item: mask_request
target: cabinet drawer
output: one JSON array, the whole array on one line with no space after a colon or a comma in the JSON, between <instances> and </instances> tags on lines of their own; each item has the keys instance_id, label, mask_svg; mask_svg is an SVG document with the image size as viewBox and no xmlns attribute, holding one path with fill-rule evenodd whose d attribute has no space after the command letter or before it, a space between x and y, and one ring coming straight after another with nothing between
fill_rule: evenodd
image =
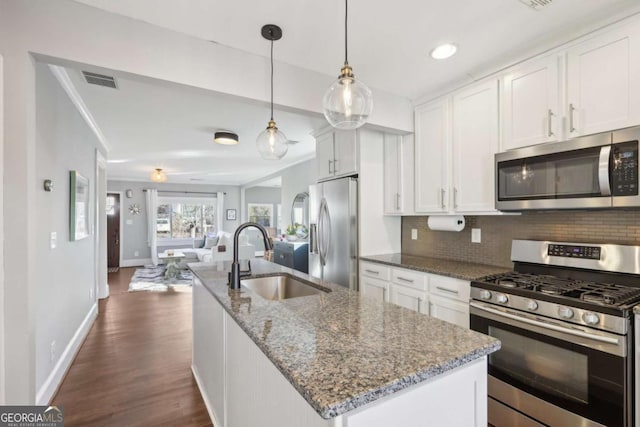
<instances>
[{"instance_id":1,"label":"cabinet drawer","mask_svg":"<svg viewBox=\"0 0 640 427\"><path fill-rule=\"evenodd\" d=\"M389 292L389 284L387 281L365 276L361 276L359 283L359 292L363 295L371 297L381 302L385 302L389 301L388 290Z\"/></svg>"},{"instance_id":2,"label":"cabinet drawer","mask_svg":"<svg viewBox=\"0 0 640 427\"><path fill-rule=\"evenodd\" d=\"M464 303L468 303L470 294L470 282L463 280L449 277L434 275L430 277L429 293L433 294L455 299L456 299Z\"/></svg>"},{"instance_id":3,"label":"cabinet drawer","mask_svg":"<svg viewBox=\"0 0 640 427\"><path fill-rule=\"evenodd\" d=\"M391 278L392 282L413 288L418 290L422 290L426 291L428 287L428 279L426 274L414 271L403 269L399 269L393 268L391 274Z\"/></svg>"},{"instance_id":4,"label":"cabinet drawer","mask_svg":"<svg viewBox=\"0 0 640 427\"><path fill-rule=\"evenodd\" d=\"M425 314L429 315L429 304L428 295L425 290L418 290L414 288L392 283L390 287L390 302L408 309Z\"/></svg>"},{"instance_id":5,"label":"cabinet drawer","mask_svg":"<svg viewBox=\"0 0 640 427\"><path fill-rule=\"evenodd\" d=\"M468 303L464 303L446 298L443 298L430 294L429 299L429 312L430 316L452 323L465 328L469 328L469 308Z\"/></svg>"},{"instance_id":6,"label":"cabinet drawer","mask_svg":"<svg viewBox=\"0 0 640 427\"><path fill-rule=\"evenodd\" d=\"M375 278L383 280L390 280L390 267L385 266L381 264L366 262L360 262L360 269L361 275Z\"/></svg>"}]
</instances>

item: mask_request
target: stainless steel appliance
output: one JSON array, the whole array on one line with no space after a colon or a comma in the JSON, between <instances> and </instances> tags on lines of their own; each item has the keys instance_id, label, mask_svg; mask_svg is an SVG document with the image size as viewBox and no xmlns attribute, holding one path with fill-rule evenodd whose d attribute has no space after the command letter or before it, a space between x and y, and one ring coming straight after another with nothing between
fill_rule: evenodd
<instances>
[{"instance_id":1,"label":"stainless steel appliance","mask_svg":"<svg viewBox=\"0 0 640 427\"><path fill-rule=\"evenodd\" d=\"M496 208L500 210L595 208L640 206L640 198L638 190L638 141L640 137L640 126L617 131L583 137L563 142L538 145L496 154L495 158L496 178Z\"/></svg>"},{"instance_id":2,"label":"stainless steel appliance","mask_svg":"<svg viewBox=\"0 0 640 427\"><path fill-rule=\"evenodd\" d=\"M502 349L488 357L489 423L494 426L592 426L631 427L633 416L633 338L632 309L640 300L640 247L608 244L591 244L521 240L513 240L511 256L514 263L514 271L482 278L471 283L470 321L471 329L496 337L502 341Z\"/></svg>"},{"instance_id":3,"label":"stainless steel appliance","mask_svg":"<svg viewBox=\"0 0 640 427\"><path fill-rule=\"evenodd\" d=\"M309 260L309 275L357 290L358 254L358 228L357 179L351 177L322 182L310 187L310 237Z\"/></svg>"}]
</instances>

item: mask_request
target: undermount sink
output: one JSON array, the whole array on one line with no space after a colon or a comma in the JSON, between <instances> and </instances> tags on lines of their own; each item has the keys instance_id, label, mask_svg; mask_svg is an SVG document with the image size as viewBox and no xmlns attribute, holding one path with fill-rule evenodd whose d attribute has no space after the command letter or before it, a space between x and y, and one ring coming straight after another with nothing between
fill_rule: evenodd
<instances>
[{"instance_id":1,"label":"undermount sink","mask_svg":"<svg viewBox=\"0 0 640 427\"><path fill-rule=\"evenodd\" d=\"M278 275L273 276L245 279L241 280L241 285L246 288L264 298L270 300L280 300L314 295L321 294L323 291L307 284L304 282L286 275Z\"/></svg>"}]
</instances>

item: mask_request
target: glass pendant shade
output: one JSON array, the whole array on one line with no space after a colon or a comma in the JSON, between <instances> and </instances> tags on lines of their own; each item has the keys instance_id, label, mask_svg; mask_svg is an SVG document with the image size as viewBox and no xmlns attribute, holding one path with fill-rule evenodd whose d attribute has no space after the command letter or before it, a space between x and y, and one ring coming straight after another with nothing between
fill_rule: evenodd
<instances>
[{"instance_id":1,"label":"glass pendant shade","mask_svg":"<svg viewBox=\"0 0 640 427\"><path fill-rule=\"evenodd\" d=\"M167 176L165 172L160 168L157 168L152 172L150 177L152 181L157 182L164 182L167 180Z\"/></svg>"},{"instance_id":2,"label":"glass pendant shade","mask_svg":"<svg viewBox=\"0 0 640 427\"><path fill-rule=\"evenodd\" d=\"M274 121L269 121L268 127L258 135L256 142L257 148L262 158L272 160L278 160L282 158L287 154L288 148L287 139L283 132L279 131Z\"/></svg>"},{"instance_id":3,"label":"glass pendant shade","mask_svg":"<svg viewBox=\"0 0 640 427\"><path fill-rule=\"evenodd\" d=\"M329 87L323 98L323 106L324 114L327 120L333 127L341 129L356 129L363 125L367 120L373 109L373 98L371 90L364 84L355 78L349 66L343 67L340 77Z\"/></svg>"}]
</instances>

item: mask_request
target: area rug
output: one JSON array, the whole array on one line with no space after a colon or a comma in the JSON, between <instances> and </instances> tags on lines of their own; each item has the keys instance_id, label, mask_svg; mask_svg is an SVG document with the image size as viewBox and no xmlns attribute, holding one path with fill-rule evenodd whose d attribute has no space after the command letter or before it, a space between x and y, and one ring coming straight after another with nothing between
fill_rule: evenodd
<instances>
[{"instance_id":1,"label":"area rug","mask_svg":"<svg viewBox=\"0 0 640 427\"><path fill-rule=\"evenodd\" d=\"M155 267L148 267L136 269L129 285L129 292L142 291L157 291L161 292L171 290L175 288L180 288L191 287L193 278L191 270L180 270L178 278L165 279L165 266L157 266Z\"/></svg>"}]
</instances>

